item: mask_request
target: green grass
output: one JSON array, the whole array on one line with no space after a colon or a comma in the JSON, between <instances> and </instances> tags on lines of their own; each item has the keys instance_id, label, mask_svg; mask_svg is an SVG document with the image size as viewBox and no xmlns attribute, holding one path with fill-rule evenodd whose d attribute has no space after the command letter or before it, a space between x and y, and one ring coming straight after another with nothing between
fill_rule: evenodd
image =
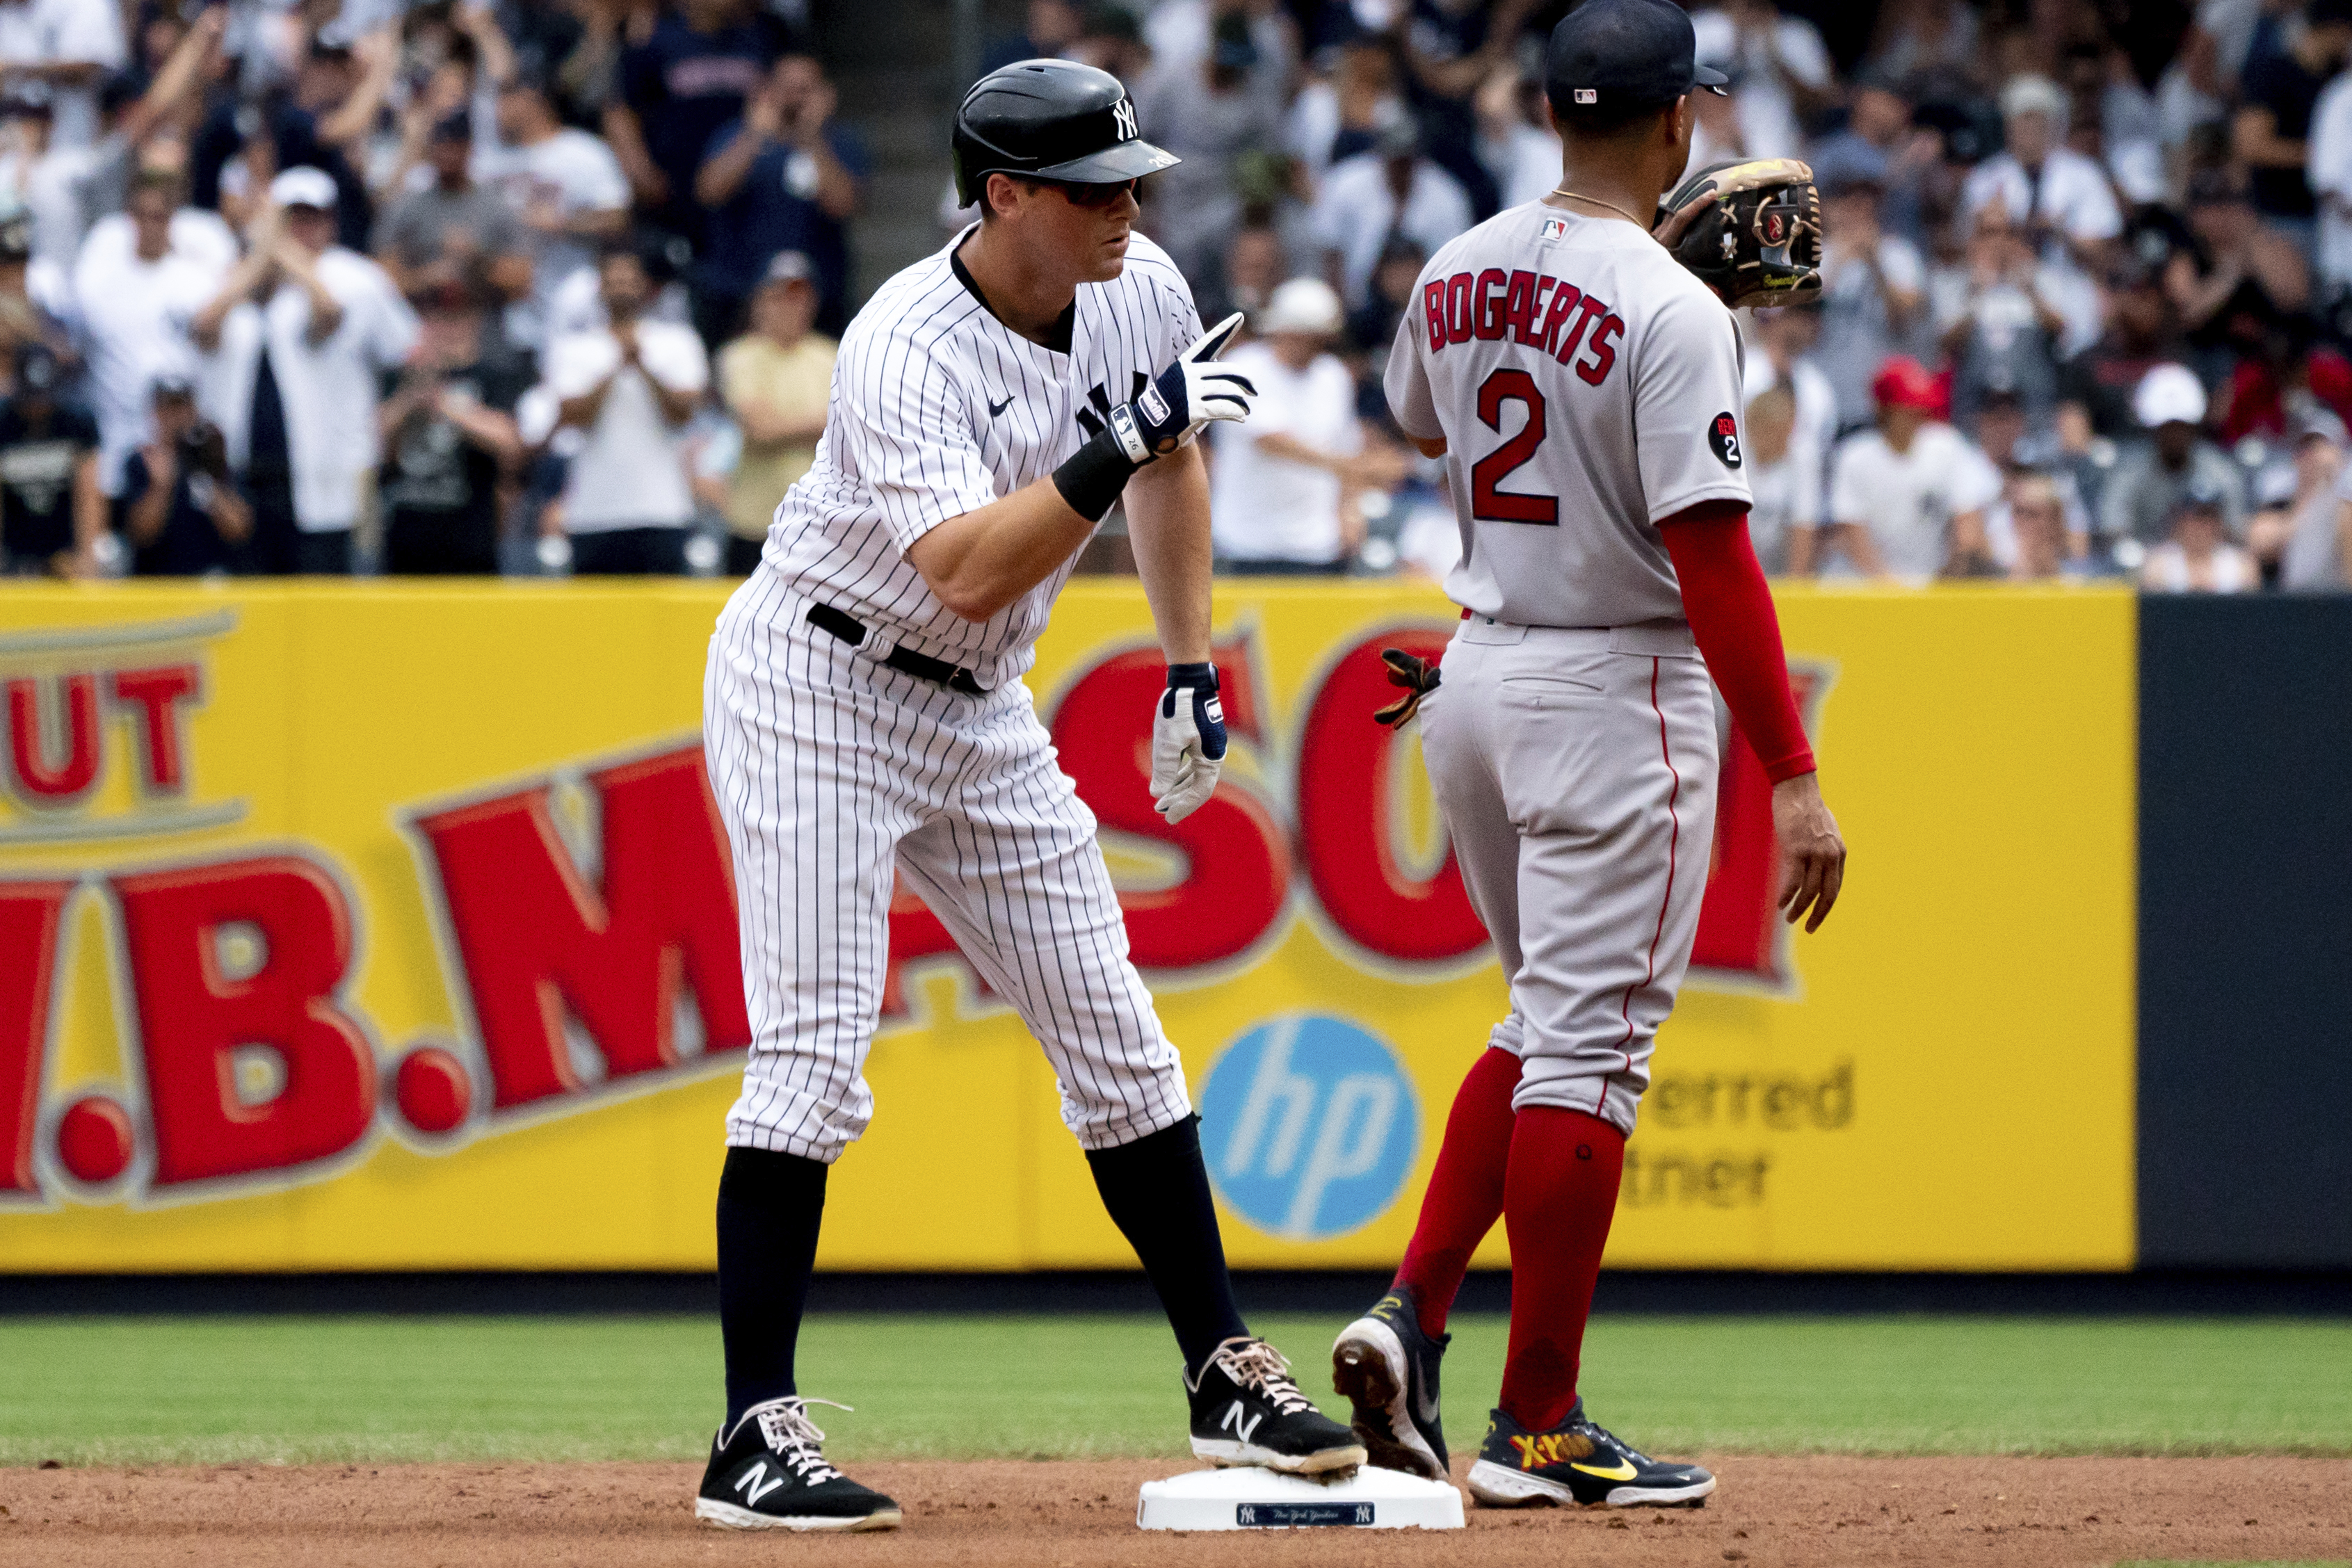
<instances>
[{"instance_id":1,"label":"green grass","mask_svg":"<svg viewBox=\"0 0 2352 1568\"><path fill-rule=\"evenodd\" d=\"M719 1367L716 1324L701 1318L271 1318L0 1320L0 1464L698 1457L715 1421ZM2284 1320L1622 1317L1596 1322L1588 1342L1585 1390L1594 1416L1657 1450L1908 1453L2352 1453L2352 1323ZM1183 1452L1174 1350L1161 1323L1142 1318L826 1317L810 1320L800 1355L803 1391L859 1406L856 1415L818 1411L839 1458L1174 1455ZM1457 1448L1475 1443L1499 1378L1505 1323L1463 1317L1445 1372L1447 1432ZM1324 1356L1337 1320L1268 1317L1256 1324L1297 1358L1304 1385L1333 1409Z\"/></svg>"}]
</instances>

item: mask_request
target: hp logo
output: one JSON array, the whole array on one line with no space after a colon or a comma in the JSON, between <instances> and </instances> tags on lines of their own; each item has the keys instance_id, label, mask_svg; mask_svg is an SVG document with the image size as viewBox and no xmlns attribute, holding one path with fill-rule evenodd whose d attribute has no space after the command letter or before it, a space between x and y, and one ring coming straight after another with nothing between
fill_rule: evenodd
<instances>
[{"instance_id":1,"label":"hp logo","mask_svg":"<svg viewBox=\"0 0 2352 1568\"><path fill-rule=\"evenodd\" d=\"M1358 1229L1388 1209L1412 1166L1419 1130L1418 1101L1402 1064L1386 1042L1352 1023L1327 1016L1301 1015L1271 1020L1240 1038L1217 1059L1202 1088L1201 1103L1208 1172L1220 1196L1253 1225L1274 1235L1300 1239L1328 1239Z\"/></svg>"}]
</instances>

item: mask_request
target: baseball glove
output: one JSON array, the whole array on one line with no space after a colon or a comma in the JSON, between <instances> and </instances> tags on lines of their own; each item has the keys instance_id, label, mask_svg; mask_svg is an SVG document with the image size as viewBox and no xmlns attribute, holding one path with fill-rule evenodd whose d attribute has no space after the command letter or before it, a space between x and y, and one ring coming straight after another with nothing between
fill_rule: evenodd
<instances>
[{"instance_id":1,"label":"baseball glove","mask_svg":"<svg viewBox=\"0 0 2352 1568\"><path fill-rule=\"evenodd\" d=\"M1690 175L1663 204L1661 221L1712 190L1714 204L1696 216L1672 247L1674 256L1730 308L1786 305L1817 299L1821 289L1822 229L1820 197L1809 165L1800 160L1726 160Z\"/></svg>"},{"instance_id":2,"label":"baseball glove","mask_svg":"<svg viewBox=\"0 0 2352 1568\"><path fill-rule=\"evenodd\" d=\"M1374 711L1375 722L1389 728L1402 726L1415 716L1423 698L1440 686L1441 672L1437 664L1398 649L1383 649L1381 657L1388 669L1388 684L1404 690L1405 695Z\"/></svg>"}]
</instances>

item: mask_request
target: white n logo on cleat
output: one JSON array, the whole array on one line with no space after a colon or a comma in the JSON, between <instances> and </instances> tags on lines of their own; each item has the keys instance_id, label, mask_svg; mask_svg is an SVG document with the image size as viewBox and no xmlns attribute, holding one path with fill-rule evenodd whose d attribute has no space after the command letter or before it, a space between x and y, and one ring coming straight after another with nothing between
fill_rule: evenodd
<instances>
[{"instance_id":1,"label":"white n logo on cleat","mask_svg":"<svg viewBox=\"0 0 2352 1568\"><path fill-rule=\"evenodd\" d=\"M783 1485L783 1479L781 1475L766 1479L764 1485L758 1485L766 1476L764 1461L759 1461L736 1482L731 1490L742 1492L751 1488L746 1496L747 1504L756 1506L761 1497Z\"/></svg>"},{"instance_id":2,"label":"white n logo on cleat","mask_svg":"<svg viewBox=\"0 0 2352 1568\"><path fill-rule=\"evenodd\" d=\"M1234 1431L1240 1441L1246 1443L1251 1441L1255 1427L1263 1422L1263 1415L1245 1416L1244 1406L1239 1400L1231 1405L1227 1413L1220 1424L1221 1428L1229 1428Z\"/></svg>"}]
</instances>

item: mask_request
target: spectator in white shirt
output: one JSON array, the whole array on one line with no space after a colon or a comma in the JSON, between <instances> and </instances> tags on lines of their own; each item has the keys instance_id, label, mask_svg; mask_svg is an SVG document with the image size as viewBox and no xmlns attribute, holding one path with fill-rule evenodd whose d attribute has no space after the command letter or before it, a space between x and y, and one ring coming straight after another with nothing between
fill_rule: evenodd
<instances>
[{"instance_id":1,"label":"spectator in white shirt","mask_svg":"<svg viewBox=\"0 0 2352 1568\"><path fill-rule=\"evenodd\" d=\"M1180 161L1144 187L1151 207L1151 232L1186 277L1201 277L1213 265L1243 219L1242 161L1277 143L1282 125L1284 85L1258 53L1246 16L1233 12L1219 18L1209 56L1187 68L1155 71L1136 89L1134 102L1143 135L1174 153Z\"/></svg>"},{"instance_id":2,"label":"spectator in white shirt","mask_svg":"<svg viewBox=\"0 0 2352 1568\"><path fill-rule=\"evenodd\" d=\"M1797 423L1797 400L1789 384L1778 383L1746 400L1744 422L1752 503L1748 514L1749 538L1759 561L1769 576L1785 572L1791 526L1801 519L1808 528L1817 525L1820 484L1817 471L1807 480L1804 462L1794 447L1791 435Z\"/></svg>"},{"instance_id":3,"label":"spectator in white shirt","mask_svg":"<svg viewBox=\"0 0 2352 1568\"><path fill-rule=\"evenodd\" d=\"M2068 110L2066 97L2055 84L2039 76L2013 79L2001 94L2006 150L1977 166L1963 186L1963 205L1970 218L1997 201L2005 207L2012 222L2025 229L2048 260L2069 255L2088 271L2099 272L2123 226L2122 214L2105 172L2095 161L2063 145Z\"/></svg>"},{"instance_id":4,"label":"spectator in white shirt","mask_svg":"<svg viewBox=\"0 0 2352 1568\"><path fill-rule=\"evenodd\" d=\"M625 234L629 220L630 189L620 162L604 141L589 132L562 125L544 86L520 77L501 88L495 115L501 146L477 148L474 179L499 190L523 222L530 247L533 309L510 314L509 324L520 340L534 344L547 336L546 316L560 287L578 271L592 267L602 245Z\"/></svg>"},{"instance_id":5,"label":"spectator in white shirt","mask_svg":"<svg viewBox=\"0 0 2352 1568\"><path fill-rule=\"evenodd\" d=\"M2352 71L2347 71L2324 89L2314 109L2310 136L2308 178L2318 210L2317 243L2315 262L2326 294L2332 295L2352 287Z\"/></svg>"},{"instance_id":6,"label":"spectator in white shirt","mask_svg":"<svg viewBox=\"0 0 2352 1568\"><path fill-rule=\"evenodd\" d=\"M2248 547L2268 577L2288 591L2339 591L2347 586L2343 496L2347 470L2344 462L2344 425L2332 413L2314 409L2297 423L2292 456L2263 473L2258 480L2259 508L2248 518Z\"/></svg>"},{"instance_id":7,"label":"spectator in white shirt","mask_svg":"<svg viewBox=\"0 0 2352 1568\"><path fill-rule=\"evenodd\" d=\"M72 279L75 309L87 347L86 360L100 434L100 480L109 497L120 495L122 461L151 435L152 417L151 388L158 376L189 376L194 367L188 324L217 289L223 268L214 258L191 253L176 222L184 186L175 176L143 171L132 180L125 221L132 242L119 254L88 244Z\"/></svg>"},{"instance_id":8,"label":"spectator in white shirt","mask_svg":"<svg viewBox=\"0 0 2352 1568\"><path fill-rule=\"evenodd\" d=\"M0 158L0 189L12 190L32 213L34 254L47 267L69 275L93 217L121 206L137 151L200 85L200 76L225 26L226 10L215 6L192 25L142 93L126 77L112 78L101 89L106 123L101 136L81 146L68 145L55 136L56 96L37 82L12 87L0 99L0 139L7 147Z\"/></svg>"},{"instance_id":9,"label":"spectator in white shirt","mask_svg":"<svg viewBox=\"0 0 2352 1568\"><path fill-rule=\"evenodd\" d=\"M1828 459L1838 429L1837 399L1829 379L1810 355L1819 332L1819 311L1812 307L1800 307L1752 311L1753 340L1745 357L1743 400L1752 408L1759 398L1776 388L1785 388L1791 398L1791 427L1787 438L1788 486L1786 523L1817 527L1822 522L1822 491ZM1778 547L1785 552L1784 537Z\"/></svg>"},{"instance_id":10,"label":"spectator in white shirt","mask_svg":"<svg viewBox=\"0 0 2352 1568\"><path fill-rule=\"evenodd\" d=\"M1319 278L1289 279L1276 289L1255 324L1263 337L1230 352L1226 362L1257 387L1251 420L1217 432L1212 481L1213 541L1221 570L1247 575L1343 572L1363 539L1363 519L1353 503L1366 443L1356 412L1354 380L1327 347L1344 325L1337 293Z\"/></svg>"},{"instance_id":11,"label":"spectator in white shirt","mask_svg":"<svg viewBox=\"0 0 2352 1568\"><path fill-rule=\"evenodd\" d=\"M1474 219L1468 196L1454 177L1420 154L1419 133L1409 117L1401 114L1383 123L1374 150L1338 162L1326 175L1313 210L1310 225L1325 252L1326 277L1336 284L1351 308L1363 303L1372 271L1391 235L1411 239L1430 256L1470 227Z\"/></svg>"},{"instance_id":12,"label":"spectator in white shirt","mask_svg":"<svg viewBox=\"0 0 2352 1568\"><path fill-rule=\"evenodd\" d=\"M2066 500L2057 482L2045 474L2021 473L2008 480L2000 510L2005 514L2010 544L2004 567L2006 576L2012 581L2042 581L2082 575L2080 559L2066 523Z\"/></svg>"},{"instance_id":13,"label":"spectator in white shirt","mask_svg":"<svg viewBox=\"0 0 2352 1568\"><path fill-rule=\"evenodd\" d=\"M1885 156L1869 147L1853 147L1836 165L1825 164L1815 170L1822 193L1824 241L1820 340L1815 353L1838 396L1838 426L1851 429L1873 417L1867 388L1886 357L1905 351L1924 319L1927 277L1925 260L1911 243L1881 229L1877 209L1886 171Z\"/></svg>"},{"instance_id":14,"label":"spectator in white shirt","mask_svg":"<svg viewBox=\"0 0 2352 1568\"><path fill-rule=\"evenodd\" d=\"M617 246L604 256L599 274L607 326L557 338L547 348L545 381L560 402L559 422L585 437L571 462L562 499L542 520L543 534L568 534L574 574L677 574L685 570L685 532L697 509L686 470L683 437L709 382L709 366L702 341L691 329L647 317L655 287L646 262L634 250Z\"/></svg>"},{"instance_id":15,"label":"spectator in white shirt","mask_svg":"<svg viewBox=\"0 0 2352 1568\"><path fill-rule=\"evenodd\" d=\"M94 141L99 132L98 82L109 71L121 68L128 62L121 11L112 0L7 0L0 5L0 81L13 88L38 83L47 88L54 106L53 141L61 147L79 148Z\"/></svg>"},{"instance_id":16,"label":"spectator in white shirt","mask_svg":"<svg viewBox=\"0 0 2352 1568\"><path fill-rule=\"evenodd\" d=\"M1561 140L1551 125L1542 83L1511 65L1495 72L1480 89L1475 99L1478 125L1478 155L1496 183L1504 209L1521 205L1549 194L1559 183L1562 165ZM1703 166L1694 153L1692 168ZM1694 99L1713 98L1714 94L1697 94Z\"/></svg>"},{"instance_id":17,"label":"spectator in white shirt","mask_svg":"<svg viewBox=\"0 0 2352 1568\"><path fill-rule=\"evenodd\" d=\"M2169 593L2234 593L2259 590L2260 571L2252 557L2229 538L2221 494L2200 486L2182 498L2172 515L2169 538L2148 552L2139 572L2139 584L2145 591Z\"/></svg>"},{"instance_id":18,"label":"spectator in white shirt","mask_svg":"<svg viewBox=\"0 0 2352 1568\"><path fill-rule=\"evenodd\" d=\"M1770 0L1732 0L1693 15L1696 62L1723 71L1731 78L1731 103L1737 112L1746 154L1755 157L1796 157L1803 149L1801 120L1829 102L1836 89L1832 61L1818 30L1808 21L1782 15Z\"/></svg>"},{"instance_id":19,"label":"spectator in white shirt","mask_svg":"<svg viewBox=\"0 0 2352 1568\"><path fill-rule=\"evenodd\" d=\"M1833 550L1864 576L1915 580L1980 571L1988 566L1984 510L2000 496L2000 476L1991 465L1940 417L1941 397L1934 380L1915 360L1890 358L1872 382L1879 428L1857 434L1840 444L1832 467L1829 538L1822 542L1811 528L1791 528L1790 572L1811 574Z\"/></svg>"},{"instance_id":20,"label":"spectator in white shirt","mask_svg":"<svg viewBox=\"0 0 2352 1568\"><path fill-rule=\"evenodd\" d=\"M336 244L338 190L328 173L308 166L284 170L268 186L268 206L257 219L251 249L191 324L191 335L205 357L199 396L205 413L224 432L231 463L255 508L255 568L263 573L348 574L352 561L352 538L368 477L382 461L378 411L381 377L402 364L417 340L418 319L374 261Z\"/></svg>"}]
</instances>

